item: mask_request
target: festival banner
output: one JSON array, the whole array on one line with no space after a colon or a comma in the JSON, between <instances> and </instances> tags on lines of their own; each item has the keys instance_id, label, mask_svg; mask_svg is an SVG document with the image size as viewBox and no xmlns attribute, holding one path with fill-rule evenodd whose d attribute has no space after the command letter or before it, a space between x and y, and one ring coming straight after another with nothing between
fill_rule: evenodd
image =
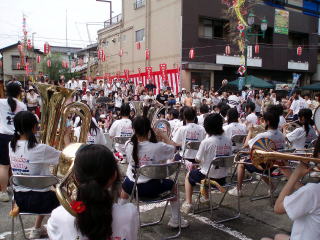
<instances>
[{"instance_id":1,"label":"festival banner","mask_svg":"<svg viewBox=\"0 0 320 240\"><path fill-rule=\"evenodd\" d=\"M284 10L276 9L275 8L275 13L274 28L274 32L280 34L288 35L289 21L289 12Z\"/></svg>"},{"instance_id":2,"label":"festival banner","mask_svg":"<svg viewBox=\"0 0 320 240\"><path fill-rule=\"evenodd\" d=\"M167 64L160 64L160 69L162 80L163 82L167 82L168 81L167 76Z\"/></svg>"}]
</instances>

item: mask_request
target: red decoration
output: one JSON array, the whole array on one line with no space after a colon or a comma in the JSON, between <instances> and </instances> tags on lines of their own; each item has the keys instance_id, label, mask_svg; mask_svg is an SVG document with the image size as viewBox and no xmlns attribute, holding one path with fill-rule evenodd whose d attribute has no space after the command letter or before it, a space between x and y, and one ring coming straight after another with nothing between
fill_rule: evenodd
<instances>
[{"instance_id":1,"label":"red decoration","mask_svg":"<svg viewBox=\"0 0 320 240\"><path fill-rule=\"evenodd\" d=\"M244 25L240 23L239 25L238 23L237 29L242 33L244 31L245 27Z\"/></svg>"},{"instance_id":2,"label":"red decoration","mask_svg":"<svg viewBox=\"0 0 320 240\"><path fill-rule=\"evenodd\" d=\"M27 48L30 49L32 48L31 40L29 38L27 41Z\"/></svg>"},{"instance_id":3,"label":"red decoration","mask_svg":"<svg viewBox=\"0 0 320 240\"><path fill-rule=\"evenodd\" d=\"M147 79L151 79L152 71L152 67L146 67L146 73L147 77L146 75Z\"/></svg>"},{"instance_id":4,"label":"red decoration","mask_svg":"<svg viewBox=\"0 0 320 240\"><path fill-rule=\"evenodd\" d=\"M303 50L301 46L300 46L298 47L297 48L297 55L300 56L302 55Z\"/></svg>"},{"instance_id":5,"label":"red decoration","mask_svg":"<svg viewBox=\"0 0 320 240\"><path fill-rule=\"evenodd\" d=\"M106 56L103 52L102 59L101 57L102 62L105 62L106 60Z\"/></svg>"},{"instance_id":6,"label":"red decoration","mask_svg":"<svg viewBox=\"0 0 320 240\"><path fill-rule=\"evenodd\" d=\"M195 55L195 51L194 48L191 48L189 52L189 57L190 59L194 59Z\"/></svg>"},{"instance_id":7,"label":"red decoration","mask_svg":"<svg viewBox=\"0 0 320 240\"><path fill-rule=\"evenodd\" d=\"M49 58L47 61L47 67L51 67L51 60Z\"/></svg>"},{"instance_id":8,"label":"red decoration","mask_svg":"<svg viewBox=\"0 0 320 240\"><path fill-rule=\"evenodd\" d=\"M23 45L21 44L18 45L18 50L20 53L23 52Z\"/></svg>"},{"instance_id":9,"label":"red decoration","mask_svg":"<svg viewBox=\"0 0 320 240\"><path fill-rule=\"evenodd\" d=\"M76 64L73 60L72 64L72 68L75 68L76 66Z\"/></svg>"},{"instance_id":10,"label":"red decoration","mask_svg":"<svg viewBox=\"0 0 320 240\"><path fill-rule=\"evenodd\" d=\"M124 52L123 53L123 49L120 49L119 54L120 57L122 57Z\"/></svg>"},{"instance_id":11,"label":"red decoration","mask_svg":"<svg viewBox=\"0 0 320 240\"><path fill-rule=\"evenodd\" d=\"M104 50L103 49L99 49L98 52L98 59L101 60L102 60L103 56L104 54L105 56Z\"/></svg>"},{"instance_id":12,"label":"red decoration","mask_svg":"<svg viewBox=\"0 0 320 240\"><path fill-rule=\"evenodd\" d=\"M242 76L244 75L246 71L246 67L242 65L242 66L239 67L237 72Z\"/></svg>"},{"instance_id":13,"label":"red decoration","mask_svg":"<svg viewBox=\"0 0 320 240\"><path fill-rule=\"evenodd\" d=\"M255 52L255 54L259 54L260 50L260 47L257 43L254 48Z\"/></svg>"},{"instance_id":14,"label":"red decoration","mask_svg":"<svg viewBox=\"0 0 320 240\"><path fill-rule=\"evenodd\" d=\"M141 46L141 43L140 42L136 42L136 49L139 50L140 50Z\"/></svg>"},{"instance_id":15,"label":"red decoration","mask_svg":"<svg viewBox=\"0 0 320 240\"><path fill-rule=\"evenodd\" d=\"M227 45L225 48L225 53L226 55L230 55L231 51L230 45Z\"/></svg>"},{"instance_id":16,"label":"red decoration","mask_svg":"<svg viewBox=\"0 0 320 240\"><path fill-rule=\"evenodd\" d=\"M78 61L78 65L82 66L83 64L84 63L82 58L79 58Z\"/></svg>"},{"instance_id":17,"label":"red decoration","mask_svg":"<svg viewBox=\"0 0 320 240\"><path fill-rule=\"evenodd\" d=\"M167 80L167 64L160 64L160 70L162 78L162 79L165 83Z\"/></svg>"},{"instance_id":18,"label":"red decoration","mask_svg":"<svg viewBox=\"0 0 320 240\"><path fill-rule=\"evenodd\" d=\"M20 69L21 67L20 63L18 61L16 65L17 69Z\"/></svg>"},{"instance_id":19,"label":"red decoration","mask_svg":"<svg viewBox=\"0 0 320 240\"><path fill-rule=\"evenodd\" d=\"M150 58L150 51L151 50L147 49L145 51L145 56L146 60L149 60Z\"/></svg>"},{"instance_id":20,"label":"red decoration","mask_svg":"<svg viewBox=\"0 0 320 240\"><path fill-rule=\"evenodd\" d=\"M41 56L39 54L36 58L37 63L40 63L41 61Z\"/></svg>"},{"instance_id":21,"label":"red decoration","mask_svg":"<svg viewBox=\"0 0 320 240\"><path fill-rule=\"evenodd\" d=\"M129 79L129 69L125 69L124 72L125 78L127 82Z\"/></svg>"},{"instance_id":22,"label":"red decoration","mask_svg":"<svg viewBox=\"0 0 320 240\"><path fill-rule=\"evenodd\" d=\"M69 68L68 61L65 61L65 68Z\"/></svg>"},{"instance_id":23,"label":"red decoration","mask_svg":"<svg viewBox=\"0 0 320 240\"><path fill-rule=\"evenodd\" d=\"M50 46L48 42L47 41L44 45L44 54L49 54L50 52Z\"/></svg>"},{"instance_id":24,"label":"red decoration","mask_svg":"<svg viewBox=\"0 0 320 240\"><path fill-rule=\"evenodd\" d=\"M86 206L85 206L84 202L80 201L72 201L70 204L71 207L74 211L75 212L78 214L82 213L86 210Z\"/></svg>"}]
</instances>

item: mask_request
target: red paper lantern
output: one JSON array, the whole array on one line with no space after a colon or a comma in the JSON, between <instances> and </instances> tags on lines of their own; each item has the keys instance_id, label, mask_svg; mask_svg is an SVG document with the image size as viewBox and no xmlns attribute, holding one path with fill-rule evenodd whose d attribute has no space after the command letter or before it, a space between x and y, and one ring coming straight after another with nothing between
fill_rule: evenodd
<instances>
[{"instance_id":1,"label":"red paper lantern","mask_svg":"<svg viewBox=\"0 0 320 240\"><path fill-rule=\"evenodd\" d=\"M65 61L65 68L69 68L68 61Z\"/></svg>"},{"instance_id":2,"label":"red paper lantern","mask_svg":"<svg viewBox=\"0 0 320 240\"><path fill-rule=\"evenodd\" d=\"M36 58L37 63L40 63L41 61L41 56L39 54Z\"/></svg>"},{"instance_id":3,"label":"red paper lantern","mask_svg":"<svg viewBox=\"0 0 320 240\"><path fill-rule=\"evenodd\" d=\"M49 58L47 61L47 67L51 67L51 60Z\"/></svg>"},{"instance_id":4,"label":"red paper lantern","mask_svg":"<svg viewBox=\"0 0 320 240\"><path fill-rule=\"evenodd\" d=\"M44 45L44 52L45 54L49 54L50 52L50 46L48 42L47 41Z\"/></svg>"},{"instance_id":5,"label":"red paper lantern","mask_svg":"<svg viewBox=\"0 0 320 240\"><path fill-rule=\"evenodd\" d=\"M231 51L231 49L230 45L227 45L225 48L225 53L226 55L230 55Z\"/></svg>"},{"instance_id":6,"label":"red paper lantern","mask_svg":"<svg viewBox=\"0 0 320 240\"><path fill-rule=\"evenodd\" d=\"M301 46L297 47L297 55L300 56L302 55L302 52L303 50Z\"/></svg>"},{"instance_id":7,"label":"red paper lantern","mask_svg":"<svg viewBox=\"0 0 320 240\"><path fill-rule=\"evenodd\" d=\"M141 46L141 43L140 42L136 42L136 46L137 50L140 50Z\"/></svg>"},{"instance_id":8,"label":"red paper lantern","mask_svg":"<svg viewBox=\"0 0 320 240\"><path fill-rule=\"evenodd\" d=\"M27 48L30 49L32 48L31 40L29 38L27 41Z\"/></svg>"},{"instance_id":9,"label":"red paper lantern","mask_svg":"<svg viewBox=\"0 0 320 240\"><path fill-rule=\"evenodd\" d=\"M189 52L189 57L190 59L194 59L195 55L195 51L194 48L191 48Z\"/></svg>"},{"instance_id":10,"label":"red paper lantern","mask_svg":"<svg viewBox=\"0 0 320 240\"><path fill-rule=\"evenodd\" d=\"M102 59L101 57L102 62L105 62L106 60L106 56L103 52Z\"/></svg>"},{"instance_id":11,"label":"red paper lantern","mask_svg":"<svg viewBox=\"0 0 320 240\"><path fill-rule=\"evenodd\" d=\"M259 54L260 50L260 47L257 43L254 48L255 52L255 54Z\"/></svg>"},{"instance_id":12,"label":"red paper lantern","mask_svg":"<svg viewBox=\"0 0 320 240\"><path fill-rule=\"evenodd\" d=\"M146 60L149 60L150 58L150 51L151 50L147 49L145 51L145 56Z\"/></svg>"},{"instance_id":13,"label":"red paper lantern","mask_svg":"<svg viewBox=\"0 0 320 240\"><path fill-rule=\"evenodd\" d=\"M20 69L21 67L20 63L18 61L16 65L17 69Z\"/></svg>"},{"instance_id":14,"label":"red paper lantern","mask_svg":"<svg viewBox=\"0 0 320 240\"><path fill-rule=\"evenodd\" d=\"M123 55L123 49L120 49L119 54L120 57L124 56Z\"/></svg>"},{"instance_id":15,"label":"red paper lantern","mask_svg":"<svg viewBox=\"0 0 320 240\"><path fill-rule=\"evenodd\" d=\"M23 46L24 45L20 44L18 46L18 51L21 53L23 50Z\"/></svg>"},{"instance_id":16,"label":"red paper lantern","mask_svg":"<svg viewBox=\"0 0 320 240\"><path fill-rule=\"evenodd\" d=\"M103 49L99 49L98 52L98 59L101 60L104 54L104 50Z\"/></svg>"}]
</instances>

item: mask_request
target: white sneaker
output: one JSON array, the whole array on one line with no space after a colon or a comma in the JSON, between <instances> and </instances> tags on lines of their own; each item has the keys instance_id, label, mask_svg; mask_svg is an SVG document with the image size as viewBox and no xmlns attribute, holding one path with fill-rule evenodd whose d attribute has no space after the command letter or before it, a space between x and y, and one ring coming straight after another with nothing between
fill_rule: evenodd
<instances>
[{"instance_id":1,"label":"white sneaker","mask_svg":"<svg viewBox=\"0 0 320 240\"><path fill-rule=\"evenodd\" d=\"M47 237L47 231L45 227L40 227L42 228L32 228L30 232L29 237L31 239L38 239L43 237Z\"/></svg>"},{"instance_id":2,"label":"white sneaker","mask_svg":"<svg viewBox=\"0 0 320 240\"><path fill-rule=\"evenodd\" d=\"M209 198L204 198L206 197L202 196L200 198L200 203L205 204L209 204L210 201Z\"/></svg>"},{"instance_id":3,"label":"white sneaker","mask_svg":"<svg viewBox=\"0 0 320 240\"><path fill-rule=\"evenodd\" d=\"M237 187L235 187L227 192L229 193L227 194L234 196L240 196L241 198L242 194L242 191L237 189Z\"/></svg>"},{"instance_id":4,"label":"white sneaker","mask_svg":"<svg viewBox=\"0 0 320 240\"><path fill-rule=\"evenodd\" d=\"M8 192L0 192L0 201L3 202L8 202L10 199Z\"/></svg>"},{"instance_id":5,"label":"white sneaker","mask_svg":"<svg viewBox=\"0 0 320 240\"><path fill-rule=\"evenodd\" d=\"M171 217L168 223L168 227L169 226L173 228L178 228L179 226L179 220L177 219L173 219L175 218ZM189 222L182 217L181 218L181 228L187 228L189 226Z\"/></svg>"},{"instance_id":6,"label":"white sneaker","mask_svg":"<svg viewBox=\"0 0 320 240\"><path fill-rule=\"evenodd\" d=\"M186 214L189 214L190 213L192 208L192 204L188 203L189 202L184 202L181 208L181 211Z\"/></svg>"}]
</instances>

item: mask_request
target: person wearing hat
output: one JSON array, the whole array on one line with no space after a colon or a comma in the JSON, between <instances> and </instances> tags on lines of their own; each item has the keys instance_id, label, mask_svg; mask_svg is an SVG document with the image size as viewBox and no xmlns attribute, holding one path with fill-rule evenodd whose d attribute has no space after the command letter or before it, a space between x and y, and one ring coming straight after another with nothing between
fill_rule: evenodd
<instances>
[{"instance_id":1,"label":"person wearing hat","mask_svg":"<svg viewBox=\"0 0 320 240\"><path fill-rule=\"evenodd\" d=\"M36 110L37 106L38 108L39 103L38 98L38 94L35 93L35 89L32 87L30 87L28 92L27 95L26 99L27 101L27 109L30 111Z\"/></svg>"},{"instance_id":2,"label":"person wearing hat","mask_svg":"<svg viewBox=\"0 0 320 240\"><path fill-rule=\"evenodd\" d=\"M91 91L88 89L87 89L84 96L83 95L81 100L84 101L86 101L86 104L91 108L89 109L93 109L94 103L94 98L91 94Z\"/></svg>"},{"instance_id":3,"label":"person wearing hat","mask_svg":"<svg viewBox=\"0 0 320 240\"><path fill-rule=\"evenodd\" d=\"M142 81L140 81L138 86L136 88L136 95L140 95L144 92L142 91L145 91L145 87L143 85Z\"/></svg>"}]
</instances>

